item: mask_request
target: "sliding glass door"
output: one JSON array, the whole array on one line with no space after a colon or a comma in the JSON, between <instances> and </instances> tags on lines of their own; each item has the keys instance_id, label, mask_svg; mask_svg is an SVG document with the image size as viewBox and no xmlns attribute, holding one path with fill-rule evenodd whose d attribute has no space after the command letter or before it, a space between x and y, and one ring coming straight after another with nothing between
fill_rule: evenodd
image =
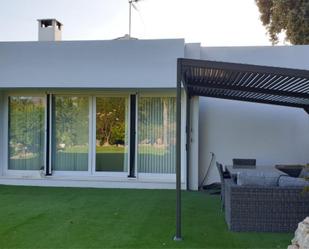
<instances>
[{"instance_id":1,"label":"sliding glass door","mask_svg":"<svg viewBox=\"0 0 309 249\"><path fill-rule=\"evenodd\" d=\"M131 99L130 95L103 95L99 96L87 95L51 94L47 96L8 96L8 170L15 170L13 174L18 174L17 170L40 170L46 168L47 174L70 175L113 175L117 176L141 174L148 174L170 175L175 173L176 111L176 97L148 96L141 96L130 106Z\"/></svg>"},{"instance_id":2,"label":"sliding glass door","mask_svg":"<svg viewBox=\"0 0 309 249\"><path fill-rule=\"evenodd\" d=\"M45 97L21 96L10 96L8 99L8 116L9 120L8 125L8 170L37 170L44 169L44 162L45 122L44 124L45 116Z\"/></svg>"},{"instance_id":3,"label":"sliding glass door","mask_svg":"<svg viewBox=\"0 0 309 249\"><path fill-rule=\"evenodd\" d=\"M128 172L128 146L127 123L127 105L128 99L125 97L96 97L95 106L96 104L96 134L95 167L95 172Z\"/></svg>"},{"instance_id":4,"label":"sliding glass door","mask_svg":"<svg viewBox=\"0 0 309 249\"><path fill-rule=\"evenodd\" d=\"M89 97L79 96L67 96L57 95L53 97L52 140L52 169L56 171L88 171L89 145Z\"/></svg>"},{"instance_id":5,"label":"sliding glass door","mask_svg":"<svg viewBox=\"0 0 309 249\"><path fill-rule=\"evenodd\" d=\"M137 157L138 171L139 173L154 174L175 174L176 146L176 97L140 97L138 105L138 150Z\"/></svg>"}]
</instances>

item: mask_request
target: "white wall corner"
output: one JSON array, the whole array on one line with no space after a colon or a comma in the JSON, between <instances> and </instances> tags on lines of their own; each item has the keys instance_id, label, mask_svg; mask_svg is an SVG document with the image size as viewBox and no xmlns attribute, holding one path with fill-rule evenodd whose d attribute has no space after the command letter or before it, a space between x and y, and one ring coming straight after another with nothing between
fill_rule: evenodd
<instances>
[{"instance_id":1,"label":"white wall corner","mask_svg":"<svg viewBox=\"0 0 309 249\"><path fill-rule=\"evenodd\" d=\"M199 180L199 97L196 96L191 99L191 105L190 110L191 114L191 118L190 123L191 121L190 147L189 156L190 158L188 174L188 188L191 190L198 190ZM185 58L192 59L201 59L201 43L185 43Z\"/></svg>"},{"instance_id":2,"label":"white wall corner","mask_svg":"<svg viewBox=\"0 0 309 249\"><path fill-rule=\"evenodd\" d=\"M185 58L194 59L200 59L201 57L201 43L186 43L185 46L185 54L184 52Z\"/></svg>"},{"instance_id":3,"label":"white wall corner","mask_svg":"<svg viewBox=\"0 0 309 249\"><path fill-rule=\"evenodd\" d=\"M192 190L198 190L199 180L199 96L195 96L191 98L191 107L190 105L191 118L190 123L191 121L190 142L190 151L189 180L189 189Z\"/></svg>"},{"instance_id":4,"label":"white wall corner","mask_svg":"<svg viewBox=\"0 0 309 249\"><path fill-rule=\"evenodd\" d=\"M232 165L232 158L256 158L258 165L295 164L304 164L309 162L309 130L308 115L301 109L243 102L200 97L200 131L199 135L200 141L200 149L199 153L200 165L200 182L207 173L207 178L204 184L209 184L220 181L218 172L215 165L215 160L225 165ZM211 166L209 167L212 152L216 153L216 157Z\"/></svg>"}]
</instances>

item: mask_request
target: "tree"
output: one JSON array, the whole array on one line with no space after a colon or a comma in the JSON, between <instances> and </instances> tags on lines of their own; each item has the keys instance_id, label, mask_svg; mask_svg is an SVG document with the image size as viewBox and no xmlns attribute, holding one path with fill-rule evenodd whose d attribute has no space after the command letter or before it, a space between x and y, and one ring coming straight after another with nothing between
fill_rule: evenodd
<instances>
[{"instance_id":1,"label":"tree","mask_svg":"<svg viewBox=\"0 0 309 249\"><path fill-rule=\"evenodd\" d=\"M104 146L108 146L116 144L124 144L125 136L125 98L119 97L112 97L110 98L97 98L96 113L97 138L100 142L100 144Z\"/></svg>"},{"instance_id":2,"label":"tree","mask_svg":"<svg viewBox=\"0 0 309 249\"><path fill-rule=\"evenodd\" d=\"M139 111L138 115L139 119L139 142L148 143L154 144L159 142L166 146L173 143L173 135L175 131L176 125L175 126L176 120L175 110L176 106L176 98L168 97L143 97L139 99Z\"/></svg>"},{"instance_id":3,"label":"tree","mask_svg":"<svg viewBox=\"0 0 309 249\"><path fill-rule=\"evenodd\" d=\"M285 40L293 44L309 44L309 0L255 0L261 14L260 18L263 24L266 28L272 42L274 44L278 43L278 36L281 32L285 32Z\"/></svg>"},{"instance_id":4,"label":"tree","mask_svg":"<svg viewBox=\"0 0 309 249\"><path fill-rule=\"evenodd\" d=\"M57 145L61 144L65 144L66 147L82 146L88 144L88 132L89 126L88 122L89 108L88 97L62 96L55 96L55 121L56 141Z\"/></svg>"}]
</instances>

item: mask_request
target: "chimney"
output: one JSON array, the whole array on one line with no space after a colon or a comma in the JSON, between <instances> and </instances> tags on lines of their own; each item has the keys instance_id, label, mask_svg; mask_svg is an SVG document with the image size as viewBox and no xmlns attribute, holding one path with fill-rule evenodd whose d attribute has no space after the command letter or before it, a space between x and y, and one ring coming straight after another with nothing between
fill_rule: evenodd
<instances>
[{"instance_id":1,"label":"chimney","mask_svg":"<svg viewBox=\"0 0 309 249\"><path fill-rule=\"evenodd\" d=\"M38 40L41 41L58 41L62 40L62 29L63 25L58 21L55 19L39 19L38 22Z\"/></svg>"}]
</instances>

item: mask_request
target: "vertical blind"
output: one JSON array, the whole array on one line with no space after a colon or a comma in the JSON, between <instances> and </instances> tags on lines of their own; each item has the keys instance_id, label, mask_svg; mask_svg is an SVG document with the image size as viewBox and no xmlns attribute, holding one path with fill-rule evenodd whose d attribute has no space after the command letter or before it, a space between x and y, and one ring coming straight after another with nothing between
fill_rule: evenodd
<instances>
[{"instance_id":1,"label":"vertical blind","mask_svg":"<svg viewBox=\"0 0 309 249\"><path fill-rule=\"evenodd\" d=\"M11 170L39 170L44 168L44 116L45 114L44 97L34 97L12 96L9 99L9 123L8 127L9 131L9 155L8 168Z\"/></svg>"},{"instance_id":2,"label":"vertical blind","mask_svg":"<svg viewBox=\"0 0 309 249\"><path fill-rule=\"evenodd\" d=\"M138 110L138 154L137 158L138 168L138 172L143 173L154 173L158 174L175 173L176 153L175 149L176 135L176 97L142 97L139 99Z\"/></svg>"},{"instance_id":3,"label":"vertical blind","mask_svg":"<svg viewBox=\"0 0 309 249\"><path fill-rule=\"evenodd\" d=\"M52 152L52 166L53 170L66 171L87 171L88 169L89 136L89 97L64 96L54 96L53 117Z\"/></svg>"},{"instance_id":4,"label":"vertical blind","mask_svg":"<svg viewBox=\"0 0 309 249\"><path fill-rule=\"evenodd\" d=\"M142 173L171 174L175 173L175 163L176 155L175 151L176 133L176 97L141 97L138 102L137 113L138 117L137 144L137 172ZM72 96L54 95L52 111L52 158L52 169L60 171L88 171L89 167L89 129L89 96ZM34 97L10 96L9 101L9 169L18 170L39 170L44 168L45 116L45 97ZM117 97L109 98L97 98L97 105L96 122L102 116L101 122L96 129L96 140L97 153L103 166L96 167L96 171L119 171L126 172L128 168L128 122L129 116L128 99L124 97ZM109 141L102 135L105 130L106 123L105 112L112 117Z\"/></svg>"}]
</instances>

